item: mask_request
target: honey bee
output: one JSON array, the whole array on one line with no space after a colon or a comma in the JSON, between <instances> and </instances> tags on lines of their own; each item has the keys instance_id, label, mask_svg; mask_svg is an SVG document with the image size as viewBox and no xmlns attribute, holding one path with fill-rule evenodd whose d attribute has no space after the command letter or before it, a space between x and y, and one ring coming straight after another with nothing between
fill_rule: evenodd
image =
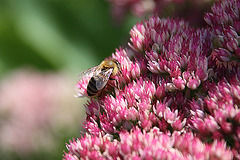
<instances>
[{"instance_id":1,"label":"honey bee","mask_svg":"<svg viewBox=\"0 0 240 160\"><path fill-rule=\"evenodd\" d=\"M100 65L93 67L80 73L79 76L80 79L86 76L88 76L92 74L92 76L88 83L87 88L87 95L90 97L95 97L106 85L109 80L116 80L117 85L118 87L118 83L116 79L112 79L111 77L116 75L118 72L122 73L121 70L120 64L117 60L113 59L109 60L102 61Z\"/></svg>"}]
</instances>

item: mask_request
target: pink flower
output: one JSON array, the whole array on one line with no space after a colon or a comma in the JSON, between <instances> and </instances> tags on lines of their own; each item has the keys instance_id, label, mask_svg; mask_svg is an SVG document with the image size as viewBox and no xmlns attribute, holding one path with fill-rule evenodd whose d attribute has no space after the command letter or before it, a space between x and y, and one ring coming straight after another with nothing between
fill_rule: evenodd
<instances>
[{"instance_id":1,"label":"pink flower","mask_svg":"<svg viewBox=\"0 0 240 160\"><path fill-rule=\"evenodd\" d=\"M71 141L67 146L69 153L66 153L64 157L66 160L83 158L84 159L180 159L184 160L193 159L221 159L228 160L232 159L233 155L223 142L216 141L212 144L204 144L201 140L190 133L178 134L180 133L175 132L172 134L165 134L156 128L152 128L149 132L143 132L137 128L130 132L121 132L119 136L119 141L115 140L108 136L103 136L101 135L97 137L89 135L88 134L80 139L75 140Z\"/></svg>"},{"instance_id":2,"label":"pink flower","mask_svg":"<svg viewBox=\"0 0 240 160\"><path fill-rule=\"evenodd\" d=\"M217 85L212 88L209 88L209 96L205 98L202 105L206 107L205 110L204 116L193 115L192 119L191 126L194 130L198 132L201 138L204 134L207 135L205 138L219 139L223 139L230 144L229 139L235 139L231 143L237 147L233 149L239 150L240 149L238 145L236 145L239 141L237 133L236 129L238 128L239 122L237 118L240 112L238 107L240 102L235 100L235 88L240 88L239 78L239 74L232 76L229 81L225 80L220 81Z\"/></svg>"},{"instance_id":3,"label":"pink flower","mask_svg":"<svg viewBox=\"0 0 240 160\"><path fill-rule=\"evenodd\" d=\"M143 47L145 37L144 36L145 32L145 28L143 24L136 24L130 32L131 37L130 40L132 41L133 45L131 46L131 44L129 44L131 47L132 48L136 50L137 51L143 51L144 47L143 49L144 45Z\"/></svg>"},{"instance_id":4,"label":"pink flower","mask_svg":"<svg viewBox=\"0 0 240 160\"><path fill-rule=\"evenodd\" d=\"M206 13L204 18L207 23L211 26L214 33L215 41L215 50L212 54L213 58L217 58L219 65L226 67L231 68L229 65L237 64L239 67L239 36L238 34L240 30L240 19L239 15L240 7L240 2L237 0L223 0L220 2L218 2L213 5L211 9L213 11L210 13Z\"/></svg>"},{"instance_id":5,"label":"pink flower","mask_svg":"<svg viewBox=\"0 0 240 160\"><path fill-rule=\"evenodd\" d=\"M228 1L223 0L214 4L212 8L212 13L206 13L205 19L209 26L204 28L192 28L186 21L179 19L162 19L152 16L148 19L135 25L130 32L131 37L129 44L130 48L119 48L112 54L112 58L117 60L121 65L122 74L114 77L120 84L118 89L113 84L111 90L108 84L100 97L93 98L85 105L87 112L85 127L88 132L89 137L79 139L78 147L74 152L71 148L77 144L71 141L69 145L69 153L64 154L66 159L75 157L82 158L90 158L90 156L105 159L198 159L238 159L240 152L239 128L240 116L239 112L240 94L239 43L239 19L237 14L239 9L239 2L232 0ZM78 92L86 90L87 81L79 81L77 86ZM82 147L85 140L90 142L92 147ZM113 154L109 154L109 148L113 144Z\"/></svg>"},{"instance_id":6,"label":"pink flower","mask_svg":"<svg viewBox=\"0 0 240 160\"><path fill-rule=\"evenodd\" d=\"M71 130L70 125L77 125L76 118L79 115L74 114L73 107L76 107L76 104L72 103L71 94L73 94L67 83L69 82L65 75L61 74L47 73L42 73L38 71L27 69L20 69L13 72L1 80L0 87L0 143L1 151L8 151L20 156L28 154L33 152L37 152L41 149L42 152L48 151L57 147L59 138L56 134L52 132L57 132L64 129ZM65 104L68 104L71 103L70 107L66 108ZM81 103L77 103L78 106Z\"/></svg>"},{"instance_id":7,"label":"pink flower","mask_svg":"<svg viewBox=\"0 0 240 160\"><path fill-rule=\"evenodd\" d=\"M183 17L189 21L193 24L198 25L204 25L203 20L201 16L202 16L203 12L207 10L212 2L213 1L207 0L194 0L190 1L184 0L134 0L106 0L110 3L113 16L114 20L116 20L119 24L119 22L123 21L126 16L127 13L133 14L134 16L141 17L145 17L148 15L153 15L166 16L179 17L179 14L182 18ZM191 14L192 16L188 15Z\"/></svg>"}]
</instances>

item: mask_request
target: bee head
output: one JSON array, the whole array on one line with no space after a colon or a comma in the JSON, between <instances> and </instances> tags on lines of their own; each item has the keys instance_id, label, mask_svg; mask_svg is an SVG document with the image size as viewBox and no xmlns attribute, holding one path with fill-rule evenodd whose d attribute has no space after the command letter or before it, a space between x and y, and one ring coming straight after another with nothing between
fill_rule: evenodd
<instances>
[{"instance_id":1,"label":"bee head","mask_svg":"<svg viewBox=\"0 0 240 160\"><path fill-rule=\"evenodd\" d=\"M122 75L121 68L121 66L119 62L117 60L113 59L104 61L100 64L100 68L103 70L107 70L111 68L113 69L111 76L112 75L113 76L117 74L119 71Z\"/></svg>"}]
</instances>

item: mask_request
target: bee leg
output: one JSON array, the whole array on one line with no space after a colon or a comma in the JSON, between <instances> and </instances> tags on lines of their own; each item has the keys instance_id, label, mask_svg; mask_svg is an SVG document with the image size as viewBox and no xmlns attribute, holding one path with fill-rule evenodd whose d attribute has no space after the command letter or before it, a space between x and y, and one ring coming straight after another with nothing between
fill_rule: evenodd
<instances>
[{"instance_id":1,"label":"bee leg","mask_svg":"<svg viewBox=\"0 0 240 160\"><path fill-rule=\"evenodd\" d=\"M117 80L112 78L108 78L111 80L114 80L116 83L117 89L120 90L120 88L119 84Z\"/></svg>"}]
</instances>

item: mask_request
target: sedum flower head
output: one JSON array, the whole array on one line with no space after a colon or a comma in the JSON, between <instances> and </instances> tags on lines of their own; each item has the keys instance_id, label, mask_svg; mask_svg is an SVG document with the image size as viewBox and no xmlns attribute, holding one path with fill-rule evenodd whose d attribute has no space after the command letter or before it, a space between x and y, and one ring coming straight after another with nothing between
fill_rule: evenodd
<instances>
[{"instance_id":1,"label":"sedum flower head","mask_svg":"<svg viewBox=\"0 0 240 160\"><path fill-rule=\"evenodd\" d=\"M206 13L205 19L209 26L204 28L194 28L182 19L162 19L152 16L148 19L135 25L130 32L129 48L120 48L110 57L120 62L122 74L118 74L113 78L119 82L119 88L110 80L100 96L90 99L85 106L87 114L85 125L88 134L80 139L71 141L67 146L69 152L64 154L65 159L89 159L93 158L106 159L224 159L240 159L240 126L239 98L240 92L240 75L239 62L236 57L233 63L229 63L227 57L223 58L224 52L219 57L220 49L215 46L216 35L224 34L237 39L239 25L227 26L217 18L224 15L219 13L228 13L231 8L226 5L233 5L238 9L237 1L229 1L223 0L215 4L212 8L212 13ZM87 81L81 79L75 88L86 93ZM238 46L232 46L232 50L224 43L227 55L234 53ZM239 22L239 18L232 19L228 17L226 24L235 24L231 20ZM228 64L219 64L221 56ZM234 45L230 40L229 46ZM207 18L209 14L212 18Z\"/></svg>"},{"instance_id":2,"label":"sedum flower head","mask_svg":"<svg viewBox=\"0 0 240 160\"><path fill-rule=\"evenodd\" d=\"M240 51L239 44L240 40L239 36L240 30L240 19L239 15L240 9L240 2L237 0L223 0L223 1L215 3L211 8L211 12L207 13L206 13L204 18L205 20L210 26L214 36L214 41L213 46L214 44L215 49L212 54L213 58L217 60L219 65L226 67L229 69L232 69L232 66L239 65L238 63L240 58Z\"/></svg>"}]
</instances>

